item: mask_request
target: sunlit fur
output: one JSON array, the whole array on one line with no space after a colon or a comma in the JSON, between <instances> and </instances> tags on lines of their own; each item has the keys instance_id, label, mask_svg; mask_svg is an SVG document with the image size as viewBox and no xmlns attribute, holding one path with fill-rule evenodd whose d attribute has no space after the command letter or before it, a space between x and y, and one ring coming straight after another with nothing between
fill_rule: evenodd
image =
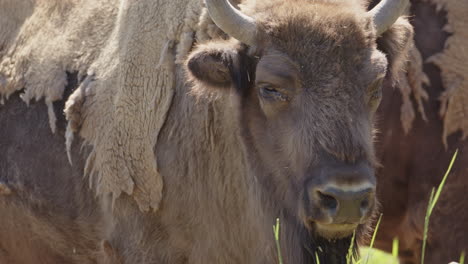
<instances>
[{"instance_id":1,"label":"sunlit fur","mask_svg":"<svg viewBox=\"0 0 468 264\"><path fill-rule=\"evenodd\" d=\"M167 16L158 21L158 4L166 1L119 1L129 9L120 10L114 33L123 39L99 39L104 43L110 42L119 51L104 50L98 68L116 78L103 75L93 81L92 89L83 94L79 104L81 130L70 150L72 165L67 160L63 138L65 120L58 120L57 134L50 133L45 104L37 103L28 107L14 93L0 111L2 143L8 151L0 151L1 184L0 199L0 263L172 263L179 264L230 263L278 263L277 251L272 230L276 218L280 218L280 245L284 264L313 264L317 253L322 264L345 263L352 229L343 234L318 232L303 208L306 182L329 182L333 176L321 173L327 169L360 164L371 168L376 164L372 144L373 109L369 104L375 82L384 75L390 76L398 69L412 31L406 20L401 19L377 41L370 19L366 17L364 3L344 1L294 0L246 0L241 10L256 19L259 27L257 45L249 46L232 39L226 41L214 40L201 44L190 53L185 65L174 64L174 86L165 79L172 71L158 71L157 49L152 42L172 35L157 36L157 31L166 27ZM134 130L146 130L141 135L157 136L157 142L145 157L163 178L162 199L156 211L142 212L133 194L122 193L115 201L89 188L89 180L82 176L88 154L96 152L82 146L86 130L102 139ZM110 144L105 150L119 158L118 168L140 167L140 156L128 155L125 148ZM111 104L122 98L122 92L128 93L126 106L139 105L153 95L147 91L157 86L154 103L144 104L144 114ZM273 82L286 94L272 95L273 100L260 99L260 79ZM152 119L161 106L159 101L169 89L174 94L170 96L167 117ZM146 127L131 124L147 124L160 119L161 131L151 131ZM79 73L67 79L69 92L80 84ZM115 120L115 129L101 130L100 120ZM99 111L98 105L124 113L121 120L115 112ZM108 93L103 101L92 100L99 91ZM190 27L174 28L191 38ZM133 153L140 153L141 145L130 144ZM54 36L63 34L50 22ZM358 228L357 239L362 239L363 225ZM358 179L371 182L373 174ZM169 55L173 50L171 40L166 49ZM95 176L91 181L92 187L100 179ZM290 80L278 78L284 72ZM55 51L47 45L40 50ZM56 113L63 112L58 101ZM140 78L140 73L148 73L147 78ZM27 18L34 22L35 13ZM90 40L84 33L83 42ZM139 141L129 134L124 136Z\"/></svg>"},{"instance_id":2,"label":"sunlit fur","mask_svg":"<svg viewBox=\"0 0 468 264\"><path fill-rule=\"evenodd\" d=\"M188 61L196 95L212 94L214 89L227 94L228 87L233 86L237 94L238 122L246 159L251 173L261 183L267 214L281 215L286 219L284 245L287 260L292 263L305 263L310 250L305 250L303 255L297 254L293 247L310 247L314 253L320 247L328 253L321 255L326 263L334 263L333 258L341 259L335 263L342 263L348 247L326 240L338 238L349 242L351 232L326 231L317 233L313 226L306 226L300 209L306 183L316 176L315 171L329 164L329 160L345 164L367 163L371 168L377 165L373 147L373 123L375 107L371 107L372 103L370 96L373 85L386 76L392 76L392 70L398 70L405 55L408 38L413 33L406 21L400 19L389 32L377 40L371 19L367 15L363 6L356 2L294 0L290 1L257 1L256 5L247 3L242 11L256 19L259 29L256 46L247 47L234 41L209 43L199 46L191 55ZM281 102L267 102L259 95L258 74L266 75L264 67L281 75L296 76L298 81L280 82L279 89L285 88L286 99ZM221 72L230 78L230 83L215 85L212 80L213 72ZM212 56L217 58L215 63L203 63L204 70L190 66L201 65L199 57L208 58ZM358 240L363 238L364 225L358 227ZM275 86L275 74L270 74L270 80Z\"/></svg>"}]
</instances>

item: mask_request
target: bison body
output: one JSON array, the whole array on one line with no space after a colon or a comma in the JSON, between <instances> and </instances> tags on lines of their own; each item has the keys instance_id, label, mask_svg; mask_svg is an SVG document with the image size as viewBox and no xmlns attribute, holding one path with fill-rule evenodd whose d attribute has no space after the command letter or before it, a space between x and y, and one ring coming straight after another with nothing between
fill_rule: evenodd
<instances>
[{"instance_id":1,"label":"bison body","mask_svg":"<svg viewBox=\"0 0 468 264\"><path fill-rule=\"evenodd\" d=\"M458 260L463 251L468 252L468 242L466 234L468 228L468 215L465 209L468 201L466 169L467 159L466 149L467 143L459 132L449 136L444 146L444 119L440 116L442 104L441 97L447 87L443 86L441 71L447 71L451 65L436 66L427 59L448 47L444 44L449 34L442 29L447 28L446 13L442 11L436 11L436 6L420 1L413 1L411 11L414 16L411 21L415 28L415 46L421 54L424 64L415 68L426 74L430 81L424 85L429 98L423 103L424 116L417 112L411 129L406 133L402 121L402 111L408 110L401 107L404 103L400 89L391 89L389 84L385 85L383 99L379 111L380 120L378 127L380 131L377 141L378 155L382 165L377 174L379 184L377 189L383 215L382 224L377 233L376 246L391 252L393 238L399 239L400 249L399 255L403 263L420 263L425 217L432 188L438 187L456 150L458 150L458 156L450 173L439 200L431 216L424 263L447 263ZM411 99L414 103L417 96L413 95ZM454 63L461 62L460 56ZM466 85L459 90L466 89Z\"/></svg>"}]
</instances>

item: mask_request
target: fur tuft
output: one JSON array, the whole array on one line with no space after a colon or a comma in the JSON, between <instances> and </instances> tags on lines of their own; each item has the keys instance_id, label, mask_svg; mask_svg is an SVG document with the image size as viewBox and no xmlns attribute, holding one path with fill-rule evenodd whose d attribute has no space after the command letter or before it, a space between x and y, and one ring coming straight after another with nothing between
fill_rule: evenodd
<instances>
[{"instance_id":1,"label":"fur tuft","mask_svg":"<svg viewBox=\"0 0 468 264\"><path fill-rule=\"evenodd\" d=\"M385 32L377 39L378 49L382 51L386 54L388 62L388 76L394 81L398 80L399 75L399 71L403 69L413 42L413 35L414 33L413 28L407 19L408 18L400 17L392 26L390 29Z\"/></svg>"}]
</instances>

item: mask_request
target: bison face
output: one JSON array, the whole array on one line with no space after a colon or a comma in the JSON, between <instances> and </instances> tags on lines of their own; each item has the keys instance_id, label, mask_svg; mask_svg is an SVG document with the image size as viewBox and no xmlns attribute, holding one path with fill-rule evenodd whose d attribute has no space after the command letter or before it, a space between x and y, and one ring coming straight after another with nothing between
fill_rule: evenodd
<instances>
[{"instance_id":1,"label":"bison face","mask_svg":"<svg viewBox=\"0 0 468 264\"><path fill-rule=\"evenodd\" d=\"M250 10L255 19L246 19L247 26L255 21L255 40L212 42L198 47L188 58L187 67L194 81L197 93L207 93L210 87L228 91L230 86L238 98L238 121L248 163L252 171L262 185L268 198L275 203L277 216L287 215L314 233L329 239L346 237L369 219L375 208L375 192L376 182L374 174L375 158L372 144L373 134L373 117L381 96L381 83L386 74L388 63L394 64L395 54L401 52L411 34L411 28L401 20L392 27L399 30L380 38L381 45L388 56L377 49L377 37L379 28L374 25L372 16L364 11L329 3L321 5L311 1L282 1L272 5L259 6Z\"/></svg>"}]
</instances>

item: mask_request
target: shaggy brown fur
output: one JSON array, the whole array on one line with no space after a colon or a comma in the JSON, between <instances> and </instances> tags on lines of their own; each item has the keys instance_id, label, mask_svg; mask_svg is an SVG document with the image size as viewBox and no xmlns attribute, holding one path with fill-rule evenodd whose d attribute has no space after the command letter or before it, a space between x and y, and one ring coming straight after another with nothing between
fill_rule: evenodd
<instances>
[{"instance_id":1,"label":"shaggy brown fur","mask_svg":"<svg viewBox=\"0 0 468 264\"><path fill-rule=\"evenodd\" d=\"M404 99L397 90L391 88L388 83L384 89L384 95L380 110L381 117L379 122L378 155L383 167L378 171L378 193L382 206L383 219L377 235L376 246L391 252L393 238L398 237L402 263L413 264L420 263L424 221L431 189L438 186L456 149L459 149L458 157L448 178L439 201L431 216L426 252L425 263L430 264L447 263L458 260L462 251L468 252L468 191L467 165L468 161L467 142L461 132L449 136L446 147L440 137L446 133L446 120L441 120L439 113L441 105L439 98L447 89L446 80L441 76L452 70L452 65L437 65L441 70L431 63L425 63L422 69L429 78L430 84L425 87L428 93L428 99L424 106L427 121L419 113L415 117L412 128L406 135L400 121L400 107ZM452 45L447 46L445 42L449 35L443 29L446 23L445 12L436 12L436 7L421 1L414 1L412 6L413 22L415 29L415 43L424 61L448 47L456 48ZM460 55L458 64L466 63ZM439 59L446 58L449 52ZM456 1L452 3L466 3ZM463 23L461 19L456 23Z\"/></svg>"},{"instance_id":2,"label":"shaggy brown fur","mask_svg":"<svg viewBox=\"0 0 468 264\"><path fill-rule=\"evenodd\" d=\"M443 124L444 128L441 136L445 146L447 147L447 141L449 136L459 131L463 133L465 139L468 134L468 125L466 117L468 113L465 106L468 92L468 78L466 69L468 68L468 52L463 48L467 46L468 22L468 17L465 15L468 10L468 2L464 1L436 0L413 0L417 4L424 2L432 4L436 9L438 14L443 13L445 18L441 29L447 36L443 49L441 49L422 60L420 52L416 46L411 49L409 62L407 68L407 73L405 73L398 87L402 91L403 100L401 108L401 120L406 134L410 131L413 122L415 118L415 107L423 119L426 120L423 102L429 100L428 95L423 85L430 86L429 79L423 69L423 63L431 63L435 65L440 69L442 81L445 91L438 96L441 103L439 107L439 116L444 120ZM432 28L433 24L430 22L427 26ZM433 41L434 45L438 45Z\"/></svg>"},{"instance_id":3,"label":"shaggy brown fur","mask_svg":"<svg viewBox=\"0 0 468 264\"><path fill-rule=\"evenodd\" d=\"M97 262L117 263L276 263L277 255L271 227L277 217L281 218L281 248L285 263L313 263L315 251L323 263L343 263L350 243L349 230L344 233L320 230L308 218L311 212L305 201L307 186L339 177L326 172L341 166L360 166L368 169L365 180L372 182L375 159L372 144L372 123L375 109L380 99L380 81L386 73L388 65L396 65L406 51L405 39L411 36L411 27L402 19L377 42L372 24L363 4L346 1L342 2L292 0L249 3L242 7L244 12L256 18L262 30L258 44L250 47L236 41L213 41L192 51L188 63L197 94L217 93L216 99L193 96L183 66L174 64L177 40L181 33L190 34L191 27L183 27L194 14L166 1L121 2L114 26L100 54L86 72L89 76L72 95L67 105L67 115L70 119L69 130L77 131L83 140L70 145L71 166L67 161L64 145L60 151L58 135L44 134L44 109L28 111L16 101L8 101L9 106L0 112L8 129L2 130L2 148L8 151L0 159L1 169L6 168L0 179L13 191L10 196L0 196L0 209L8 214L0 219L0 226L7 226L0 232L0 260L22 263L90 263ZM203 85L203 76L211 77L196 59L214 55L218 50L219 74L229 85ZM260 98L259 87L268 80L283 90ZM31 125L27 125L17 116L42 113L41 118L30 118ZM85 141L93 146L80 154L77 144ZM22 136L32 127L37 129L37 137ZM189 8L196 7L198 2L182 2ZM81 180L82 169L89 177ZM10 139L29 141L25 145ZM38 237L23 243L29 236ZM388 76L396 68L390 66ZM64 123L59 130L63 137ZM92 188L87 190L88 179Z\"/></svg>"},{"instance_id":4,"label":"shaggy brown fur","mask_svg":"<svg viewBox=\"0 0 468 264\"><path fill-rule=\"evenodd\" d=\"M468 20L466 13L468 10L468 3L464 1L431 0L430 2L435 5L439 11L444 9L447 21L443 28L446 33L450 34L445 43L445 50L426 59L439 67L445 91L440 95L441 105L439 113L444 121L444 127L442 139L447 148L447 142L449 135L459 131L463 132L463 139L466 139L468 135L468 122L466 117L468 114L466 107L466 99L468 95L468 76L467 72L468 64L468 51L462 47L467 45L468 28L467 30Z\"/></svg>"}]
</instances>

